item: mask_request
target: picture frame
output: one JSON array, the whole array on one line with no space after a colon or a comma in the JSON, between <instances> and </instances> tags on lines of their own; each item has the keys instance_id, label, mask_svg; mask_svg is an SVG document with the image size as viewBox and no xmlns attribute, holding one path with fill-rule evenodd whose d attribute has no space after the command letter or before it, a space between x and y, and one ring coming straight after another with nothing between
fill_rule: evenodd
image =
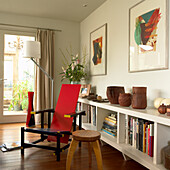
<instances>
[{"instance_id":1,"label":"picture frame","mask_svg":"<svg viewBox=\"0 0 170 170\"><path fill-rule=\"evenodd\" d=\"M81 85L79 96L80 97L84 98L88 96L89 96L90 92L91 86L90 84L85 84Z\"/></svg>"},{"instance_id":2,"label":"picture frame","mask_svg":"<svg viewBox=\"0 0 170 170\"><path fill-rule=\"evenodd\" d=\"M169 38L168 31L168 1L166 0L143 0L129 9L129 58L128 71L131 72L136 72L156 70L168 69L168 57L169 53L168 48L169 48L168 43L169 45L168 38Z\"/></svg>"},{"instance_id":3,"label":"picture frame","mask_svg":"<svg viewBox=\"0 0 170 170\"><path fill-rule=\"evenodd\" d=\"M99 75L106 75L107 73L107 24L105 24L90 33L90 67L90 75L94 76Z\"/></svg>"}]
</instances>

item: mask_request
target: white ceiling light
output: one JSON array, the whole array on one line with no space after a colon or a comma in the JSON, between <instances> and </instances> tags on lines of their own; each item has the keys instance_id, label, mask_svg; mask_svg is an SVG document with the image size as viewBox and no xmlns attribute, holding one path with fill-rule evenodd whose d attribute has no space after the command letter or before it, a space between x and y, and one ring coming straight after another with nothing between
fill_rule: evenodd
<instances>
[{"instance_id":1,"label":"white ceiling light","mask_svg":"<svg viewBox=\"0 0 170 170\"><path fill-rule=\"evenodd\" d=\"M89 5L87 4L83 4L83 7L87 7Z\"/></svg>"}]
</instances>

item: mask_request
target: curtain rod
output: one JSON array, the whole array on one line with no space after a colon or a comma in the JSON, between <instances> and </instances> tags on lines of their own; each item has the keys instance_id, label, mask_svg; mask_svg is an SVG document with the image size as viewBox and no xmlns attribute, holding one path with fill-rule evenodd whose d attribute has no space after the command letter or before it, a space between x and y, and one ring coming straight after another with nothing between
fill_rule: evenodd
<instances>
[{"instance_id":1,"label":"curtain rod","mask_svg":"<svg viewBox=\"0 0 170 170\"><path fill-rule=\"evenodd\" d=\"M8 24L0 23L0 25L7 26L20 27L25 28L36 29L40 29L49 30L53 31L62 32L62 30L54 29L44 28L36 27L26 26L18 25Z\"/></svg>"}]
</instances>

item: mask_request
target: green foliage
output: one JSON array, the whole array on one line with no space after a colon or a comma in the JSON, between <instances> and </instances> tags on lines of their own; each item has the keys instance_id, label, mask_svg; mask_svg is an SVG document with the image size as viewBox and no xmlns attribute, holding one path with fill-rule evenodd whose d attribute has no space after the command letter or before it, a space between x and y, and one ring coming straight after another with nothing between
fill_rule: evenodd
<instances>
[{"instance_id":1,"label":"green foliage","mask_svg":"<svg viewBox=\"0 0 170 170\"><path fill-rule=\"evenodd\" d=\"M28 105L28 92L31 87L30 88L29 81L27 80L23 81L17 83L13 85L13 94L11 102L9 107L8 110L11 110L15 108L13 107L18 105L20 108L22 105L22 109L27 109Z\"/></svg>"},{"instance_id":2,"label":"green foliage","mask_svg":"<svg viewBox=\"0 0 170 170\"><path fill-rule=\"evenodd\" d=\"M70 57L71 62L69 63L68 59L67 58L61 50L60 48L60 50L61 52L65 61L63 62L64 66L65 67L62 67L63 72L60 73L60 74L62 77L62 82L65 79L69 79L70 83L73 81L73 82L77 81L75 82L80 82L81 80L86 78L87 74L85 71L85 56L82 58L83 62L83 64L80 63L80 59L78 55L75 56L73 55L66 49L67 52Z\"/></svg>"}]
</instances>

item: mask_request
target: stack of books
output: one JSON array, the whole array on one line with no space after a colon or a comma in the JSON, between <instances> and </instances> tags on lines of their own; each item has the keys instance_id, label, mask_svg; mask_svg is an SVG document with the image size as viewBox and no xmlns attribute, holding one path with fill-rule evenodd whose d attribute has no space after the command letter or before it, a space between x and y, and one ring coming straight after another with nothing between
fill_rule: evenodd
<instances>
[{"instance_id":1,"label":"stack of books","mask_svg":"<svg viewBox=\"0 0 170 170\"><path fill-rule=\"evenodd\" d=\"M112 135L113 136L117 136L117 114L115 113L111 113L111 114L105 117L102 128L101 130L108 134Z\"/></svg>"},{"instance_id":2,"label":"stack of books","mask_svg":"<svg viewBox=\"0 0 170 170\"><path fill-rule=\"evenodd\" d=\"M153 122L152 122L142 119L130 117L129 122L129 144L133 146L137 149L147 154L152 157L153 157L154 134L154 126Z\"/></svg>"}]
</instances>

